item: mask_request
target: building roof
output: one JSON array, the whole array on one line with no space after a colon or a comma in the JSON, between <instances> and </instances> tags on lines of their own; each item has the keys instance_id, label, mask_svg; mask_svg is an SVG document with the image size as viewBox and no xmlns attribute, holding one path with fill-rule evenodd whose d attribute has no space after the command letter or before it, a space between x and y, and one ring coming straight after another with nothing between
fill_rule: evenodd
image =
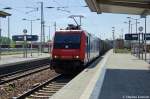
<instances>
[{"instance_id":1,"label":"building roof","mask_svg":"<svg viewBox=\"0 0 150 99\"><path fill-rule=\"evenodd\" d=\"M8 13L3 11L0 11L0 17L6 18L4 17L8 16L10 16L12 15Z\"/></svg>"},{"instance_id":2,"label":"building roof","mask_svg":"<svg viewBox=\"0 0 150 99\"><path fill-rule=\"evenodd\" d=\"M102 12L107 13L115 13L126 14L141 15L149 15L150 13L149 8L150 10L150 0L85 0L87 4L92 12L97 12L99 14L104 13Z\"/></svg>"}]
</instances>

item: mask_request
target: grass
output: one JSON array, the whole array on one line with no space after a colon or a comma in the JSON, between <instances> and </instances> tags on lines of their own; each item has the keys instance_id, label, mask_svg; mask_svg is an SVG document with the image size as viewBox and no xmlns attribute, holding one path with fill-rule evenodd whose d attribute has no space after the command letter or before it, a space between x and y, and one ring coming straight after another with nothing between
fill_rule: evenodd
<instances>
[{"instance_id":1,"label":"grass","mask_svg":"<svg viewBox=\"0 0 150 99\"><path fill-rule=\"evenodd\" d=\"M115 53L131 53L131 50L129 49L123 48L125 49L115 49Z\"/></svg>"}]
</instances>

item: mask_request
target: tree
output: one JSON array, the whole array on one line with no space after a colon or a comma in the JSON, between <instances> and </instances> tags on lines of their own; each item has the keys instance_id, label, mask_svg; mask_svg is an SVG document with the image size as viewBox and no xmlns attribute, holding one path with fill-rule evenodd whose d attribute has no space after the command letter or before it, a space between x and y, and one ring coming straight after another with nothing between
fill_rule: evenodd
<instances>
[{"instance_id":1,"label":"tree","mask_svg":"<svg viewBox=\"0 0 150 99\"><path fill-rule=\"evenodd\" d=\"M11 39L6 37L0 37L0 44L3 45L7 45L11 43Z\"/></svg>"}]
</instances>

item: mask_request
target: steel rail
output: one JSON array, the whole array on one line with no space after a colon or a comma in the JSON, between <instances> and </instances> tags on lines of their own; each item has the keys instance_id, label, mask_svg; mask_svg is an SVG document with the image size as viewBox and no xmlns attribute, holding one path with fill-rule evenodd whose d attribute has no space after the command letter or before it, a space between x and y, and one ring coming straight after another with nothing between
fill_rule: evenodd
<instances>
[{"instance_id":1,"label":"steel rail","mask_svg":"<svg viewBox=\"0 0 150 99\"><path fill-rule=\"evenodd\" d=\"M5 78L2 79L6 79L8 80L4 80L3 82L3 80L0 82L0 86L1 85L5 83L11 82L11 81L19 79L30 75L33 74L40 72L44 70L49 69L49 66L46 66L46 67L36 70L33 71L33 69L31 72L27 71L22 73L22 76L21 74L15 77L10 77L10 80L9 78L7 79L7 77ZM30 73L25 73L28 72ZM24 74L23 75L23 73L24 73Z\"/></svg>"}]
</instances>

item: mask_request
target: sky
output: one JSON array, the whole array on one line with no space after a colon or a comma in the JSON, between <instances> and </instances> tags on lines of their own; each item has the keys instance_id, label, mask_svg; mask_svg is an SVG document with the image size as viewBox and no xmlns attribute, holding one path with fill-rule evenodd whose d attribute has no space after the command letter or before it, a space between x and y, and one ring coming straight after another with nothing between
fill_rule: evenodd
<instances>
[{"instance_id":1,"label":"sky","mask_svg":"<svg viewBox=\"0 0 150 99\"><path fill-rule=\"evenodd\" d=\"M40 18L40 5L39 2L43 1L44 5L44 16L45 24L51 28L51 34L50 32L51 40L54 34L54 22L58 23L57 24L57 31L61 28L65 28L68 24L75 24L75 23L72 19L68 18L68 16L73 15L83 15L84 17L82 20L82 28L90 33L99 37L102 39L112 39L112 27L115 27L115 37L118 38L128 32L128 24L123 23L126 21L127 23L128 21L127 17L138 18L141 16L122 14L116 14L106 13L98 14L94 12L91 12L89 8L87 7L82 7L86 5L86 4L84 0L0 0L0 10L5 11L12 14L10 17L10 30L11 36L14 35L19 35L23 34L23 29L27 29L29 34L31 33L30 28L30 23L31 22L22 20L24 18L31 20L36 20L34 19ZM7 18L1 18L0 21L0 26L2 30L2 36L7 36L8 31L7 22ZM33 34L38 35L40 35L40 21L34 21L33 24ZM64 9L67 11L71 11L68 13L64 11L58 11L56 7L65 7L63 6L68 7ZM147 21L147 32L150 32L150 30L148 27L150 24L150 19L148 16ZM139 19L140 24L137 26L143 26L144 28L144 19ZM49 31L47 27L45 29L46 39L48 39ZM135 32L135 22L136 21L132 20L133 28L132 32ZM10 7L13 9L9 10L4 10L5 7ZM32 12L33 8L37 8L39 9L37 12L36 10ZM45 8L48 7L54 7L56 8L51 9ZM27 15L27 12L31 12L29 13Z\"/></svg>"}]
</instances>

